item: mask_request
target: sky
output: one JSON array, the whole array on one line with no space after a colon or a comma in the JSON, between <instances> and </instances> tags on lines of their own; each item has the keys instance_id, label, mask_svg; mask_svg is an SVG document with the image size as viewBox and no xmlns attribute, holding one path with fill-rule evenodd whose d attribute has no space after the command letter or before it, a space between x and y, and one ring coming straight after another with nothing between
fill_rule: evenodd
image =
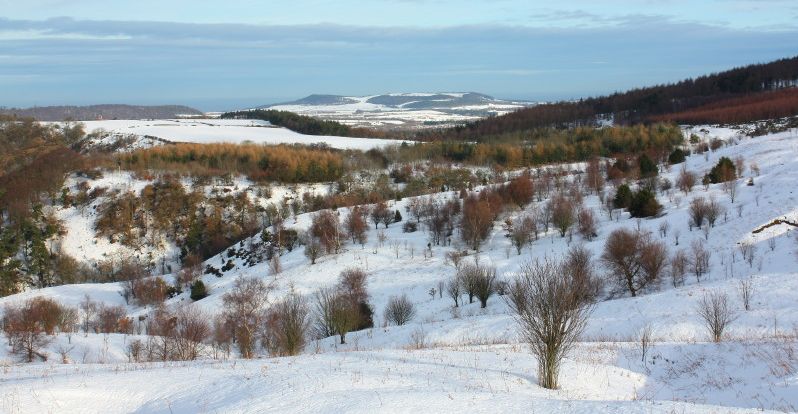
<instances>
[{"instance_id":1,"label":"sky","mask_svg":"<svg viewBox=\"0 0 798 414\"><path fill-rule=\"evenodd\" d=\"M397 92L476 91L502 98L538 100L572 99L679 80L743 65L798 55L798 0L572 0L559 2L523 0L369 0L216 1L90 0L0 0L0 106L15 107L73 104L125 103L136 104L186 104L206 111L242 108L296 99L312 93L351 95L364 95Z\"/></svg>"}]
</instances>

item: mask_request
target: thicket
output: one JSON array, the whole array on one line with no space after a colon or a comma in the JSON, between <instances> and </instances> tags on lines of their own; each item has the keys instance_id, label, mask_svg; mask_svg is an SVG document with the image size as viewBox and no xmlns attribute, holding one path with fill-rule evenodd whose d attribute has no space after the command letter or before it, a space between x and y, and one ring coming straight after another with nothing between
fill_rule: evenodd
<instances>
[{"instance_id":1,"label":"thicket","mask_svg":"<svg viewBox=\"0 0 798 414\"><path fill-rule=\"evenodd\" d=\"M344 172L344 158L341 152L327 148L286 145L220 144L186 144L164 145L118 155L118 161L123 168L139 172L153 171L175 173L198 176L220 176L232 173L245 175L254 181L276 181L288 183L336 181Z\"/></svg>"}]
</instances>

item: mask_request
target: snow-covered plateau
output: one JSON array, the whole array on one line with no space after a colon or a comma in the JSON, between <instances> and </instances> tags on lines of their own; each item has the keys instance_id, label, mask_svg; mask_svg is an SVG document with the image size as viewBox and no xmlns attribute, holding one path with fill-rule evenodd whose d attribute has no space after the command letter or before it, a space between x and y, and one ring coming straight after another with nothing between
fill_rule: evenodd
<instances>
[{"instance_id":1,"label":"snow-covered plateau","mask_svg":"<svg viewBox=\"0 0 798 414\"><path fill-rule=\"evenodd\" d=\"M212 119L170 119L165 120L104 120L83 122L87 133L97 133L99 142L94 143L107 145L130 136L134 138L131 149L156 145L164 141L171 142L206 143L244 143L249 142L257 144L303 144L307 145L322 143L334 148L366 150L398 143L397 141L381 139L339 137L335 136L316 136L300 134L285 128L276 127L265 121L254 120Z\"/></svg>"},{"instance_id":2,"label":"snow-covered plateau","mask_svg":"<svg viewBox=\"0 0 798 414\"><path fill-rule=\"evenodd\" d=\"M798 401L798 229L783 223L752 233L777 219L798 219L798 132L794 130L750 138L724 127L697 127L685 131L709 140L714 137L733 142L705 154L688 156L685 167L703 176L722 157L743 157L747 166L733 203L720 184L698 185L687 195L675 188L657 196L664 213L654 218L637 220L624 213L609 219L596 195L585 195L585 205L596 212L599 236L589 242L574 234L572 241L552 229L517 254L498 219L479 253L472 252L464 260L494 265L502 278L510 278L523 264L537 259L561 257L574 244L583 244L597 260L611 231L622 228L648 231L672 253L700 239L711 253L710 271L699 280L689 274L683 286L673 287L668 279L638 296L602 297L590 315L585 332L565 359L557 391L538 386L536 360L519 336L519 328L503 296L493 295L483 310L477 301L454 308L449 297L429 292L456 272L445 256L459 246L430 246L426 230L405 234L399 222L384 229L384 243L370 226L366 245L346 244L341 254L323 256L312 266L299 248L282 256L282 271L274 276L265 262L248 268L240 259L232 259L235 266L220 277L210 274L201 276L211 295L193 303L187 291L167 301L167 306L212 314L220 311L223 295L240 275L261 278L274 285L273 302L291 291L310 296L321 287L333 285L342 271L355 265L367 270L369 300L376 312L374 328L350 333L344 346L334 337L309 342L300 356L256 359L216 358L209 351L196 361L136 363L129 360L127 346L141 335L79 333L58 335L45 349L47 362L23 363L7 351L6 338L0 339L0 413L226 413L303 412L367 413L382 412L667 413L796 412ZM222 140L272 142L297 138L298 134L250 121L202 120L86 122L88 128L155 136L172 141L209 142L234 127L241 133ZM56 286L0 298L0 306L43 295L76 308L87 294L94 302L124 306L129 316L146 315L150 310L124 301L121 283ZM93 260L117 247L93 240L90 217L72 209L58 215L67 224L66 249L83 260ZM727 292L736 315L722 343L712 343L697 313L698 300L707 292ZM690 199L713 196L727 212L707 232L687 226ZM401 327L384 324L384 308L390 297L404 294L415 304L417 315ZM329 137L308 137L308 143L323 139L333 147L367 149L380 144L375 140ZM739 293L741 280L753 286L750 310L744 310ZM131 178L108 174L104 185L141 185ZM309 213L290 219L287 226L302 229L310 225ZM648 326L653 340L644 353L639 334ZM754 257L748 262L741 257L740 243L754 246ZM681 165L660 172L660 176L675 182ZM405 216L410 197L389 204ZM205 262L218 267L229 259L224 253ZM526 213L518 210L504 214L510 219ZM440 192L431 197L449 198L457 194ZM596 259L596 273L607 274Z\"/></svg>"}]
</instances>

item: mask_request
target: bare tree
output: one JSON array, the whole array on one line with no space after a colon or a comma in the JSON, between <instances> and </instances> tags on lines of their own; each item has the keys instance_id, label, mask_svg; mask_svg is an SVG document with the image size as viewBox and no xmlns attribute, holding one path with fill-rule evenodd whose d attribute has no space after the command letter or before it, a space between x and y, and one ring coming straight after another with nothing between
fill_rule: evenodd
<instances>
[{"instance_id":1,"label":"bare tree","mask_svg":"<svg viewBox=\"0 0 798 414\"><path fill-rule=\"evenodd\" d=\"M706 218L710 226L710 227L714 227L715 222L720 215L724 213L725 209L722 205L720 205L714 197L710 197L709 203L706 203Z\"/></svg>"},{"instance_id":2,"label":"bare tree","mask_svg":"<svg viewBox=\"0 0 798 414\"><path fill-rule=\"evenodd\" d=\"M683 285L685 276L689 263L689 259L683 248L674 253L670 260L669 267L670 274L673 286L676 287Z\"/></svg>"},{"instance_id":3,"label":"bare tree","mask_svg":"<svg viewBox=\"0 0 798 414\"><path fill-rule=\"evenodd\" d=\"M453 299L455 304L454 306L457 307L459 306L459 300L462 293L463 284L460 272L456 272L446 284L446 292L449 297Z\"/></svg>"},{"instance_id":4,"label":"bare tree","mask_svg":"<svg viewBox=\"0 0 798 414\"><path fill-rule=\"evenodd\" d=\"M696 197L690 202L689 211L688 209L690 220L689 225L691 229L694 227L701 228L707 215L708 206L705 197Z\"/></svg>"},{"instance_id":5,"label":"bare tree","mask_svg":"<svg viewBox=\"0 0 798 414\"><path fill-rule=\"evenodd\" d=\"M588 249L581 245L575 245L569 249L564 259L562 264L567 273L571 278L571 282L580 303L591 303L595 302L602 290L602 280L595 275L592 254Z\"/></svg>"},{"instance_id":6,"label":"bare tree","mask_svg":"<svg viewBox=\"0 0 798 414\"><path fill-rule=\"evenodd\" d=\"M33 362L35 358L47 359L46 355L39 350L51 342L49 335L53 334L57 323L51 323L47 320L58 321L58 315L52 312L59 312L60 306L52 300L41 297L37 297L28 300L18 305L5 305L2 328L11 348L11 352L28 362ZM56 306L48 306L52 304Z\"/></svg>"},{"instance_id":7,"label":"bare tree","mask_svg":"<svg viewBox=\"0 0 798 414\"><path fill-rule=\"evenodd\" d=\"M474 280L474 285L476 296L480 302L481 308L486 308L488 299L496 292L496 270L494 267L484 266L478 266L479 270Z\"/></svg>"},{"instance_id":8,"label":"bare tree","mask_svg":"<svg viewBox=\"0 0 798 414\"><path fill-rule=\"evenodd\" d=\"M563 358L571 349L585 328L591 307L579 301L578 297L563 266L557 263L548 261L522 265L519 276L515 279L508 297L508 302L519 324L522 338L530 347L538 362L538 381L541 386L551 389L558 388L559 369Z\"/></svg>"},{"instance_id":9,"label":"bare tree","mask_svg":"<svg viewBox=\"0 0 798 414\"><path fill-rule=\"evenodd\" d=\"M399 326L405 324L414 318L416 314L415 305L407 298L406 294L401 296L391 296L389 299L385 309L385 316L386 322Z\"/></svg>"},{"instance_id":10,"label":"bare tree","mask_svg":"<svg viewBox=\"0 0 798 414\"><path fill-rule=\"evenodd\" d=\"M250 358L254 357L255 344L265 319L265 310L272 287L261 279L240 277L234 282L233 289L223 295L222 299L224 308L223 312L229 325L233 329L234 338L238 345L242 358Z\"/></svg>"},{"instance_id":11,"label":"bare tree","mask_svg":"<svg viewBox=\"0 0 798 414\"><path fill-rule=\"evenodd\" d=\"M676 181L676 185L680 190L686 194L690 192L695 185L697 180L695 173L688 171L684 165L683 165L678 176Z\"/></svg>"},{"instance_id":12,"label":"bare tree","mask_svg":"<svg viewBox=\"0 0 798 414\"><path fill-rule=\"evenodd\" d=\"M727 294L716 291L712 291L704 295L700 300L698 304L697 311L714 342L721 342L723 334L726 329L736 318L736 313L730 308Z\"/></svg>"},{"instance_id":13,"label":"bare tree","mask_svg":"<svg viewBox=\"0 0 798 414\"><path fill-rule=\"evenodd\" d=\"M580 235L588 241L590 241L597 236L597 229L595 217L591 210L585 208L581 208L577 214L578 230Z\"/></svg>"},{"instance_id":14,"label":"bare tree","mask_svg":"<svg viewBox=\"0 0 798 414\"><path fill-rule=\"evenodd\" d=\"M705 248L704 243L699 240L701 239L696 239L691 244L692 257L690 261L691 271L695 275L698 282L700 282L700 278L705 274L709 272L711 255L710 251Z\"/></svg>"},{"instance_id":15,"label":"bare tree","mask_svg":"<svg viewBox=\"0 0 798 414\"><path fill-rule=\"evenodd\" d=\"M606 242L601 260L615 277L618 285L621 289L628 291L634 297L651 282L657 280L649 277L660 275L647 272L643 265L643 253L651 242L650 238L647 234L625 229L619 229L612 232Z\"/></svg>"},{"instance_id":16,"label":"bare tree","mask_svg":"<svg viewBox=\"0 0 798 414\"><path fill-rule=\"evenodd\" d=\"M751 268L755 259L756 251L756 246L748 242L744 242L739 245L739 249L744 261L748 263Z\"/></svg>"},{"instance_id":17,"label":"bare tree","mask_svg":"<svg viewBox=\"0 0 798 414\"><path fill-rule=\"evenodd\" d=\"M749 280L740 280L738 287L738 291L739 295L744 307L745 311L749 311L751 308L751 299L753 295L754 291L753 283Z\"/></svg>"},{"instance_id":18,"label":"bare tree","mask_svg":"<svg viewBox=\"0 0 798 414\"><path fill-rule=\"evenodd\" d=\"M291 293L270 308L268 316L268 332L265 341L265 346L272 355L285 356L291 356L299 354L305 346L307 332L309 325L309 308L304 297L295 292Z\"/></svg>"},{"instance_id":19,"label":"bare tree","mask_svg":"<svg viewBox=\"0 0 798 414\"><path fill-rule=\"evenodd\" d=\"M646 279L652 281L659 281L667 266L668 254L667 249L664 243L660 241L649 240L641 246L640 260L642 269L645 274Z\"/></svg>"}]
</instances>

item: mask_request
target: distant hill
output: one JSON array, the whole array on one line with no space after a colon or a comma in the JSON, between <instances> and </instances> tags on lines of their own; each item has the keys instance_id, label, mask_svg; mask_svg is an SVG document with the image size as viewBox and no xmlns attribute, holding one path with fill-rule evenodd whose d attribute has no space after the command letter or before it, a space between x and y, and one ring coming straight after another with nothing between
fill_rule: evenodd
<instances>
[{"instance_id":1,"label":"distant hill","mask_svg":"<svg viewBox=\"0 0 798 414\"><path fill-rule=\"evenodd\" d=\"M535 105L535 102L503 100L475 92L437 92L433 93L397 93L363 96L352 96L315 94L294 101L262 106L255 109L266 110L287 111L324 120L338 122L349 126L387 130L408 130L459 125L487 117L500 115Z\"/></svg>"},{"instance_id":2,"label":"distant hill","mask_svg":"<svg viewBox=\"0 0 798 414\"><path fill-rule=\"evenodd\" d=\"M361 110L390 109L416 110L423 109L449 109L461 107L496 105L502 106L523 107L530 103L497 99L487 95L474 92L442 92L440 93L396 93L366 96L351 96L315 94L293 101L262 106L258 109L281 109L294 106L315 107L353 105L361 104Z\"/></svg>"},{"instance_id":3,"label":"distant hill","mask_svg":"<svg viewBox=\"0 0 798 414\"><path fill-rule=\"evenodd\" d=\"M201 111L190 107L177 105L147 106L124 105L118 104L104 104L102 105L80 106L50 106L26 108L0 108L0 114L12 114L22 117L30 117L42 121L61 121L69 119L77 121L83 121L103 119L109 120L114 119L168 119L186 115L193 116L204 115Z\"/></svg>"}]
</instances>

